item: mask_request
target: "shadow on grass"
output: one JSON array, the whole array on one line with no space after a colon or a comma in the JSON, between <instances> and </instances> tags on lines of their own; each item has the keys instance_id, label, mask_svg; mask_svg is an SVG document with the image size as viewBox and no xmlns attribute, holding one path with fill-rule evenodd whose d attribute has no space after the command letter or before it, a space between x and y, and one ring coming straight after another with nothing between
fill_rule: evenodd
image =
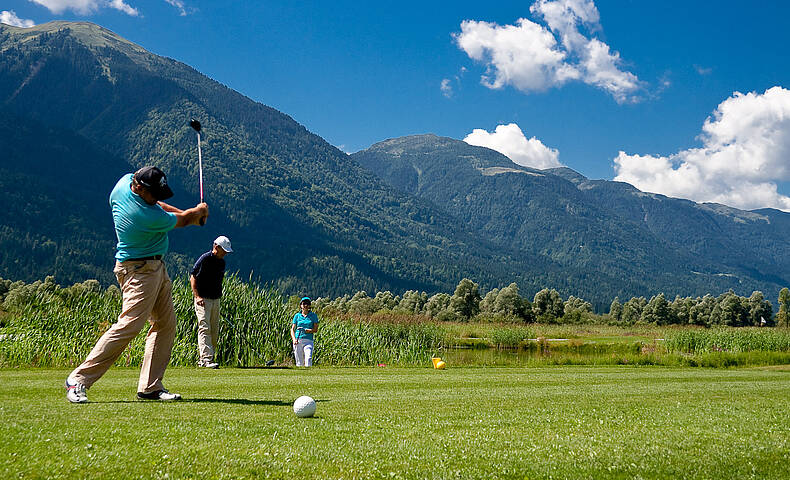
<instances>
[{"instance_id":1,"label":"shadow on grass","mask_svg":"<svg viewBox=\"0 0 790 480\"><path fill-rule=\"evenodd\" d=\"M166 402L153 400L127 400L105 401L94 401L88 402L94 404L138 404L142 405L149 404L173 404L196 403L220 403L236 405L255 405L278 406L291 406L293 402L286 402L278 400L255 400L245 399L223 398L186 398L176 401L170 401Z\"/></svg>"},{"instance_id":2,"label":"shadow on grass","mask_svg":"<svg viewBox=\"0 0 790 480\"><path fill-rule=\"evenodd\" d=\"M237 366L231 367L229 368L246 369L253 369L274 370L287 369L291 369L294 367L286 366L270 366L261 365L257 366Z\"/></svg>"},{"instance_id":3,"label":"shadow on grass","mask_svg":"<svg viewBox=\"0 0 790 480\"><path fill-rule=\"evenodd\" d=\"M180 403L222 403L240 405L258 405L281 406L290 406L291 403L278 400L255 400L243 399L221 398L195 398L193 399L182 399Z\"/></svg>"}]
</instances>

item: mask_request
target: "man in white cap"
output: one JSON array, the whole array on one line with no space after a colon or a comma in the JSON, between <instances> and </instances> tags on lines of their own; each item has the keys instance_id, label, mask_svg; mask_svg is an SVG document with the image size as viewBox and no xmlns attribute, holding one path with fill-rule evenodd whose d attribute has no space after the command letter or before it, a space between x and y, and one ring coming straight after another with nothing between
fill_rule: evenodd
<instances>
[{"instance_id":1,"label":"man in white cap","mask_svg":"<svg viewBox=\"0 0 790 480\"><path fill-rule=\"evenodd\" d=\"M211 251L205 253L196 261L190 276L190 282L194 298L194 306L198 322L198 346L199 354L198 367L212 368L216 369L220 366L215 360L216 345L218 337L218 328L220 313L220 299L222 295L222 286L225 269L225 261L223 257L232 251L230 240L225 236L219 236L215 240Z\"/></svg>"}]
</instances>

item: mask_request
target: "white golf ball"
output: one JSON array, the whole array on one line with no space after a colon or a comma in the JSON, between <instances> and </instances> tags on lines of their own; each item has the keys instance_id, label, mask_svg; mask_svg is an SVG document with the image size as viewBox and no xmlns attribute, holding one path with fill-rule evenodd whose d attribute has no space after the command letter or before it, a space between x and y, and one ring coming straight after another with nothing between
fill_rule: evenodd
<instances>
[{"instance_id":1,"label":"white golf ball","mask_svg":"<svg viewBox=\"0 0 790 480\"><path fill-rule=\"evenodd\" d=\"M306 396L301 396L294 401L293 408L294 412L296 416L301 418L310 417L314 415L316 410L316 404L313 398Z\"/></svg>"}]
</instances>

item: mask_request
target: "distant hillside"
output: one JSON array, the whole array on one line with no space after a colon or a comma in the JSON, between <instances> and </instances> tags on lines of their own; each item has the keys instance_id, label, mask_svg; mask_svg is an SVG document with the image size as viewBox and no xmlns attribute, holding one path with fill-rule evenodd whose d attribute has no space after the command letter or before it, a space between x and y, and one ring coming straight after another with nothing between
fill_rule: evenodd
<instances>
[{"instance_id":1,"label":"distant hillside","mask_svg":"<svg viewBox=\"0 0 790 480\"><path fill-rule=\"evenodd\" d=\"M746 296L756 289L763 291L768 298L775 298L780 288L790 283L790 215L774 210L748 212L713 204L701 204L641 192L630 185L618 182L589 180L569 168L537 170L519 166L497 152L456 140L428 134L387 140L355 154L352 158L404 193L416 195L435 204L460 222L501 247L518 248L526 255L546 255L567 273L567 284L557 272L545 272L565 292L600 300L604 290L611 296L649 295L661 291L671 295L698 295L725 291L730 288Z\"/></svg>"},{"instance_id":2,"label":"distant hillside","mask_svg":"<svg viewBox=\"0 0 790 480\"><path fill-rule=\"evenodd\" d=\"M771 210L748 212L645 194L625 184L589 180L568 169L545 171L522 168L494 151L435 136L421 136L385 141L350 157L281 112L255 102L175 60L157 56L97 25L79 22L54 22L25 29L0 25L0 250L0 277L32 281L53 273L61 284L97 278L106 285L114 282L111 271L115 240L106 196L119 176L150 163L164 168L175 192L172 203L185 208L198 202L198 171L195 135L187 123L192 117L202 121L205 192L212 214L206 227L173 231L167 262L172 274L184 273L219 233L231 237L235 252L228 259L229 269L281 288L285 293L332 297L363 290L450 292L463 276L478 282L484 290L517 282L527 298L545 286L590 300L601 310L616 296L720 293L730 288L745 296L759 288L770 299L787 283L789 215Z\"/></svg>"},{"instance_id":3,"label":"distant hillside","mask_svg":"<svg viewBox=\"0 0 790 480\"><path fill-rule=\"evenodd\" d=\"M247 98L177 61L156 56L100 27L89 23L54 22L26 29L0 25L0 177L3 207L0 211L0 277L33 280L54 272L58 281L69 282L95 277L108 284L113 282L111 270L115 242L107 199L114 182L123 174L150 163L163 167L176 193L171 203L185 208L198 202L198 171L195 134L187 124L192 117L202 120L205 191L212 215L206 228L173 231L168 263L173 271L185 271L219 233L229 235L236 253L228 258L229 268L279 286L288 294L339 295L359 289L449 290L465 275L487 284L506 282L516 259L499 249L494 250L421 199L396 192L347 156L282 113Z\"/></svg>"}]
</instances>

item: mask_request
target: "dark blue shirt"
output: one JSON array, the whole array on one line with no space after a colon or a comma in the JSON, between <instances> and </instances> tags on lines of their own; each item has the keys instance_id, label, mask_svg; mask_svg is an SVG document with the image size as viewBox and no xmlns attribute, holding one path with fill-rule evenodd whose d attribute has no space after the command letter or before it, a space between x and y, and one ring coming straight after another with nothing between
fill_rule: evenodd
<instances>
[{"instance_id":1,"label":"dark blue shirt","mask_svg":"<svg viewBox=\"0 0 790 480\"><path fill-rule=\"evenodd\" d=\"M210 251L203 254L196 262L190 274L196 278L195 284L198 295L203 298L216 299L222 297L222 284L225 268L225 260L217 257Z\"/></svg>"}]
</instances>

